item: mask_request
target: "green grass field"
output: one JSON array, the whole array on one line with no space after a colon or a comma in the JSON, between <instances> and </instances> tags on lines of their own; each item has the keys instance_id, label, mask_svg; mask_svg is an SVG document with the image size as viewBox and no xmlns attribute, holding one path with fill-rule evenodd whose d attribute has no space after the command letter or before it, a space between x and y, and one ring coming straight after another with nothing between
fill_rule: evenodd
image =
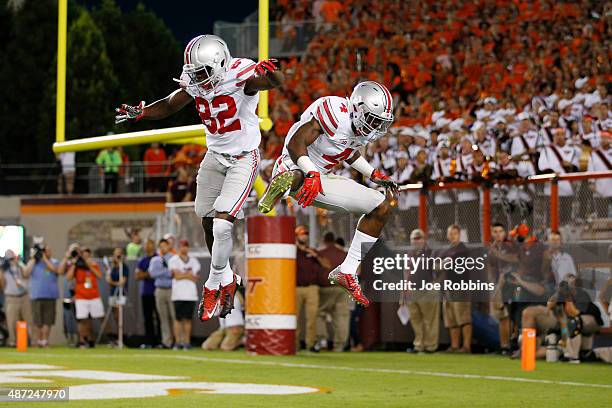
<instances>
[{"instance_id":1,"label":"green grass field","mask_svg":"<svg viewBox=\"0 0 612 408\"><path fill-rule=\"evenodd\" d=\"M524 373L520 369L520 362L501 357L478 355L411 355L404 353L304 353L293 357L247 356L242 350L233 353L194 351L117 350L100 347L90 350L55 348L45 350L31 349L26 354L4 349L0 351L0 376L9 369L23 371L27 368L1 367L6 364L46 364L64 370L100 370L127 373L187 377L161 381L247 383L315 387L317 392L289 395L212 394L193 389L171 389L168 396L101 400L78 400L62 406L91 407L189 407L204 406L245 407L262 406L285 407L444 407L609 407L612 400L612 367L596 363L576 365L539 362L535 372ZM120 389L116 381L45 376L43 368L27 378L53 380L48 383L4 383L2 387L21 385L27 387L75 386L86 384L113 384L105 388ZM142 389L144 383L161 380L141 380L127 386L133 389ZM57 403L41 403L35 407L58 407ZM3 406L16 406L13 402Z\"/></svg>"}]
</instances>

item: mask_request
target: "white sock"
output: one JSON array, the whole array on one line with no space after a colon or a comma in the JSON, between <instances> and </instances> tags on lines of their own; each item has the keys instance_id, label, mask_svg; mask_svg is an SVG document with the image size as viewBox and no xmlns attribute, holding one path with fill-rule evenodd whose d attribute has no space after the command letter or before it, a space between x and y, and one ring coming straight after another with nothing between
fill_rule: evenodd
<instances>
[{"instance_id":1,"label":"white sock","mask_svg":"<svg viewBox=\"0 0 612 408\"><path fill-rule=\"evenodd\" d=\"M344 261L340 266L341 272L347 274L355 275L358 267L362 259L362 244L374 244L378 239L377 237L373 237L366 234L358 230L356 230L355 234L352 241L347 255Z\"/></svg>"},{"instance_id":2,"label":"white sock","mask_svg":"<svg viewBox=\"0 0 612 408\"><path fill-rule=\"evenodd\" d=\"M234 274L230 266L230 265L229 261L226 266L223 270L222 272L221 285L225 286L233 282L233 278Z\"/></svg>"},{"instance_id":3,"label":"white sock","mask_svg":"<svg viewBox=\"0 0 612 408\"><path fill-rule=\"evenodd\" d=\"M205 283L206 288L213 290L218 290L222 280L223 271L218 271L212 268L212 264L211 266L209 276L206 282Z\"/></svg>"},{"instance_id":4,"label":"white sock","mask_svg":"<svg viewBox=\"0 0 612 408\"><path fill-rule=\"evenodd\" d=\"M219 218L213 218L213 235L214 239L211 256L211 264L209 277L205 284L206 287L210 289L217 289L224 279L228 268L231 274L231 270L229 267L229 260L233 246L232 237L232 233L233 223Z\"/></svg>"}]
</instances>

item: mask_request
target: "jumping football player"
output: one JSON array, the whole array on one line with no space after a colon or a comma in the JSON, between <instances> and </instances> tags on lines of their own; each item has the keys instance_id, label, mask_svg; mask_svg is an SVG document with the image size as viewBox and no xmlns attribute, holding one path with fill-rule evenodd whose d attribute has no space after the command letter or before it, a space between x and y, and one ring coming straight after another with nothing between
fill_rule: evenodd
<instances>
[{"instance_id":1,"label":"jumping football player","mask_svg":"<svg viewBox=\"0 0 612 408\"><path fill-rule=\"evenodd\" d=\"M219 37L212 35L200 35L189 42L184 52L184 67L179 82L179 88L166 97L146 106L144 101L137 106L121 105L117 110L116 122L137 121L142 119L159 120L175 113L195 100L195 107L207 130L206 134L208 150L200 166L197 176L197 191L195 201L195 212L202 220L207 245L211 255L210 275L204 286L198 313L202 321L217 315L224 317L233 309L233 299L240 278L231 271L229 260L232 249L232 230L235 219L243 217L242 208L250 192L257 173L260 160L258 149L261 138L258 118L255 112L258 102L258 92L279 86L283 79L274 59L257 62L244 58L232 58L225 42Z\"/></svg>"},{"instance_id":2,"label":"jumping football player","mask_svg":"<svg viewBox=\"0 0 612 408\"><path fill-rule=\"evenodd\" d=\"M330 283L341 285L358 303L368 306L369 302L361 290L356 273L362 258L362 244L374 244L380 235L388 217L393 196L397 191L397 184L387 176L372 167L360 154L358 149L384 135L394 120L392 97L387 88L376 82L368 81L357 84L349 99L335 96L322 97L310 105L288 132L282 155L276 160L272 179L258 206L261 213L270 212L279 200L290 195L303 207L312 206L338 211L350 212L362 215L347 255L343 263L329 273ZM344 160L362 174L386 189L386 195L347 178L328 174L332 168Z\"/></svg>"}]
</instances>

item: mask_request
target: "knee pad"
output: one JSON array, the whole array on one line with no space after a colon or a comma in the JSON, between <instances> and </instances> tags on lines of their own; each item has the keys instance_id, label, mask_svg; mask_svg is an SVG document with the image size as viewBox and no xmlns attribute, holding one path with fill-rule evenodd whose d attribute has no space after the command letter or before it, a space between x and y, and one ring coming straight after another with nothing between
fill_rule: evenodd
<instances>
[{"instance_id":1,"label":"knee pad","mask_svg":"<svg viewBox=\"0 0 612 408\"><path fill-rule=\"evenodd\" d=\"M222 240L227 240L232 238L232 233L233 223L229 221L222 219L218 218L214 218L213 223L213 235L216 241L217 239Z\"/></svg>"}]
</instances>

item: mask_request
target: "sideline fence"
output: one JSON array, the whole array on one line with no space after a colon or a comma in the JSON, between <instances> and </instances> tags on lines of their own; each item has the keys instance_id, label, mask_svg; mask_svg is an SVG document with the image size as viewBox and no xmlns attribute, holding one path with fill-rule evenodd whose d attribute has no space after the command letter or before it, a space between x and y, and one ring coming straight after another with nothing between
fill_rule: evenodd
<instances>
[{"instance_id":1,"label":"sideline fence","mask_svg":"<svg viewBox=\"0 0 612 408\"><path fill-rule=\"evenodd\" d=\"M603 180L612 181L612 171L557 175L553 174L533 176L527 179L484 183L464 182L440 183L425 185L419 183L405 186L406 190L401 193L396 208L383 232L383 239L408 243L410 232L417 227L426 231L431 242L446 242L446 228L452 224L458 224L461 228L463 241L471 243L489 243L491 225L500 222L510 228L522 222L527 224L538 238L545 239L547 232L553 230L561 231L566 242L612 239L612 191L603 190L594 183ZM348 242L354 233L359 217L352 214L338 213L312 208L302 209L294 203L283 202L276 207L278 215L296 215L297 223L308 225L311 232L311 246L318 246L322 233L331 231ZM204 240L199 220L193 211L193 203L167 204L165 229L203 246ZM256 201L252 199L245 208L245 215L257 215ZM238 223L235 233L236 242L244 242L243 223Z\"/></svg>"}]
</instances>

